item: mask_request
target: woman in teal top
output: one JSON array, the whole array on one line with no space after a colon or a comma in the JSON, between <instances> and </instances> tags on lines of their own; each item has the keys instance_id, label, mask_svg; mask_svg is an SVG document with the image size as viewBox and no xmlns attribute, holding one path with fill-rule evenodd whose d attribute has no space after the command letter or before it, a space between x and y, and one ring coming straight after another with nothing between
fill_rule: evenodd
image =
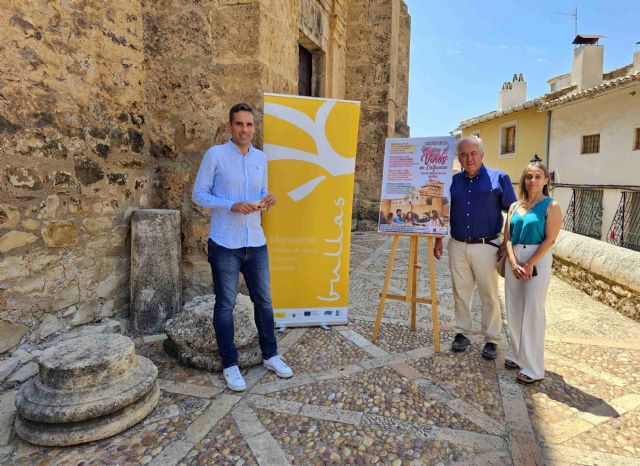
<instances>
[{"instance_id":1,"label":"woman in teal top","mask_svg":"<svg viewBox=\"0 0 640 466\"><path fill-rule=\"evenodd\" d=\"M523 172L520 181L519 189L520 199L511 206L505 226L505 241L510 267L505 267L505 301L509 325L510 347L505 359L505 367L518 370L517 381L524 384L529 384L544 378L544 340L546 323L545 302L551 275L552 256L551 249L559 233L562 220L560 205L548 196L549 173L545 166L538 162L531 162Z\"/></svg>"},{"instance_id":2,"label":"woman in teal top","mask_svg":"<svg viewBox=\"0 0 640 466\"><path fill-rule=\"evenodd\" d=\"M546 197L535 204L530 210L525 212L523 216L521 213L522 209L520 208L512 214L510 221L510 233L512 245L524 244L527 245L539 245L544 241L545 235L546 218L548 205L554 200L549 197Z\"/></svg>"}]
</instances>

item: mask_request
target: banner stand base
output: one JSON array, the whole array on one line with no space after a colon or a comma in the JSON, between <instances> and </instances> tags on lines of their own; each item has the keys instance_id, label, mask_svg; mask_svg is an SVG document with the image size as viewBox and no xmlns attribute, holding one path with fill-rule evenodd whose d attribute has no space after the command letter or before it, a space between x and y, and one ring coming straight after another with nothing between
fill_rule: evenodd
<instances>
[{"instance_id":1,"label":"banner stand base","mask_svg":"<svg viewBox=\"0 0 640 466\"><path fill-rule=\"evenodd\" d=\"M433 248L433 240L440 236L434 235L392 233L393 241L379 303L371 341L372 343L376 342L386 299L401 300L411 304L411 331L416 331L416 303L431 304L433 328L434 345L435 353L440 351L438 315L438 308L439 300L437 296ZM410 245L407 275L406 296L388 293L389 285L398 244L401 236L410 236ZM431 298L417 297L417 269L421 268L417 261L418 255L418 241L419 237L426 237L428 241L429 267Z\"/></svg>"},{"instance_id":2,"label":"banner stand base","mask_svg":"<svg viewBox=\"0 0 640 466\"><path fill-rule=\"evenodd\" d=\"M310 327L324 326L325 325L329 327L332 326L341 326L350 324L348 318L337 320L333 321L329 324L318 321L298 321L300 322L293 321L288 321L284 326L276 321L275 326L277 329L283 328Z\"/></svg>"}]
</instances>

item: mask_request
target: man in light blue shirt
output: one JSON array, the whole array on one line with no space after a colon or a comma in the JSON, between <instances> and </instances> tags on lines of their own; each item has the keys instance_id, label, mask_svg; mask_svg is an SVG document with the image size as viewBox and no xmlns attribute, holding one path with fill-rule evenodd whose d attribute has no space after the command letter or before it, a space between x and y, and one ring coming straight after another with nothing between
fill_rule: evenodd
<instances>
[{"instance_id":1,"label":"man in light blue shirt","mask_svg":"<svg viewBox=\"0 0 640 466\"><path fill-rule=\"evenodd\" d=\"M266 240L261 224L261 210L265 210L275 204L275 198L267 189L267 159L265 154L251 145L255 130L253 109L248 104L235 104L229 112L229 128L232 138L225 144L211 147L204 155L193 189L192 200L198 206L211 209L211 224L208 242L208 259L211 266L216 299L214 308L213 323L227 386L234 391L242 391L247 387L237 365L237 351L234 342L233 310L236 302L239 273L243 273L254 308L254 315L265 368L274 371L279 377L288 378L294 374L277 353L273 312L271 301L269 263Z\"/></svg>"}]
</instances>

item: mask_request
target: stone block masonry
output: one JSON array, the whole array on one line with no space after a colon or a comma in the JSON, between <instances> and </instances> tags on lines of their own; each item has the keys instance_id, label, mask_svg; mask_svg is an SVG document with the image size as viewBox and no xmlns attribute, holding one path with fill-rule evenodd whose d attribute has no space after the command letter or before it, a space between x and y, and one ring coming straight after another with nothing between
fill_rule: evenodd
<instances>
[{"instance_id":1,"label":"stone block masonry","mask_svg":"<svg viewBox=\"0 0 640 466\"><path fill-rule=\"evenodd\" d=\"M362 100L363 112L356 176L360 218L376 217L385 136L406 134L406 96L408 61L409 20L403 0L350 1L338 0L267 0L198 2L124 1L46 2L40 3L0 0L0 57L2 64L0 98L0 322L29 328L24 339L37 344L70 327L114 317L126 318L130 307L130 218L132 210L151 208L180 210L182 296L193 297L211 292L211 278L206 256L206 241L209 228L208 211L191 206L190 193L202 155L209 146L226 141L227 109L236 102L245 101L257 109L255 146L262 147L262 96L264 92L296 94L298 86L299 43L313 53L313 95Z\"/></svg>"},{"instance_id":2,"label":"stone block masonry","mask_svg":"<svg viewBox=\"0 0 640 466\"><path fill-rule=\"evenodd\" d=\"M409 129L407 122L410 20L405 3L399 0L351 0L348 5L346 73L349 78L346 90L346 98L362 101L358 151L356 162L356 179L354 212L358 230L368 230L377 227L382 179L385 139L393 137L409 137Z\"/></svg>"},{"instance_id":3,"label":"stone block masonry","mask_svg":"<svg viewBox=\"0 0 640 466\"><path fill-rule=\"evenodd\" d=\"M25 337L35 343L57 331L126 311L129 300L128 280L129 268L128 228L130 207L148 207L151 192L153 172L150 161L144 90L143 14L139 1L41 3L0 1L0 27L3 31L0 47L0 59L3 63L0 110L0 323L24 326L31 330Z\"/></svg>"},{"instance_id":4,"label":"stone block masonry","mask_svg":"<svg viewBox=\"0 0 640 466\"><path fill-rule=\"evenodd\" d=\"M554 258L553 273L567 282L623 314L640 321L640 252L619 247L594 239L563 230L562 229L553 250Z\"/></svg>"}]
</instances>

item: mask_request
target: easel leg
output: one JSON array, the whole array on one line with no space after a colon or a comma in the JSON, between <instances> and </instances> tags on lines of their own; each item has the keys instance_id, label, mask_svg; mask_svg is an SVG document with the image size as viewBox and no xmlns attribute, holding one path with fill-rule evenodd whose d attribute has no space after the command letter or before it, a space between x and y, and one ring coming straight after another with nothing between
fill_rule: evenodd
<instances>
[{"instance_id":1,"label":"easel leg","mask_svg":"<svg viewBox=\"0 0 640 466\"><path fill-rule=\"evenodd\" d=\"M382 291L381 294L372 336L371 340L374 344L377 339L381 320L384 309L385 300L389 285L391 276L396 253L399 241L399 235L394 235L386 273Z\"/></svg>"},{"instance_id":2,"label":"easel leg","mask_svg":"<svg viewBox=\"0 0 640 466\"><path fill-rule=\"evenodd\" d=\"M411 237L411 244L412 256L410 259L410 267L412 271L411 282L411 289L412 287L411 296L411 331L416 331L416 313L417 305L416 301L417 289L417 269L419 268L418 263L418 236L414 237Z\"/></svg>"},{"instance_id":3,"label":"easel leg","mask_svg":"<svg viewBox=\"0 0 640 466\"><path fill-rule=\"evenodd\" d=\"M438 320L438 301L436 285L434 256L433 249L433 238L428 236L429 269L431 298L432 316L433 327L434 347L436 353L440 351L439 321Z\"/></svg>"},{"instance_id":4,"label":"easel leg","mask_svg":"<svg viewBox=\"0 0 640 466\"><path fill-rule=\"evenodd\" d=\"M412 293L411 289L413 281L412 280L413 273L414 271L412 261L413 261L414 247L414 237L409 237L409 248L407 268L406 288L405 295L405 299L407 303L410 303Z\"/></svg>"}]
</instances>

